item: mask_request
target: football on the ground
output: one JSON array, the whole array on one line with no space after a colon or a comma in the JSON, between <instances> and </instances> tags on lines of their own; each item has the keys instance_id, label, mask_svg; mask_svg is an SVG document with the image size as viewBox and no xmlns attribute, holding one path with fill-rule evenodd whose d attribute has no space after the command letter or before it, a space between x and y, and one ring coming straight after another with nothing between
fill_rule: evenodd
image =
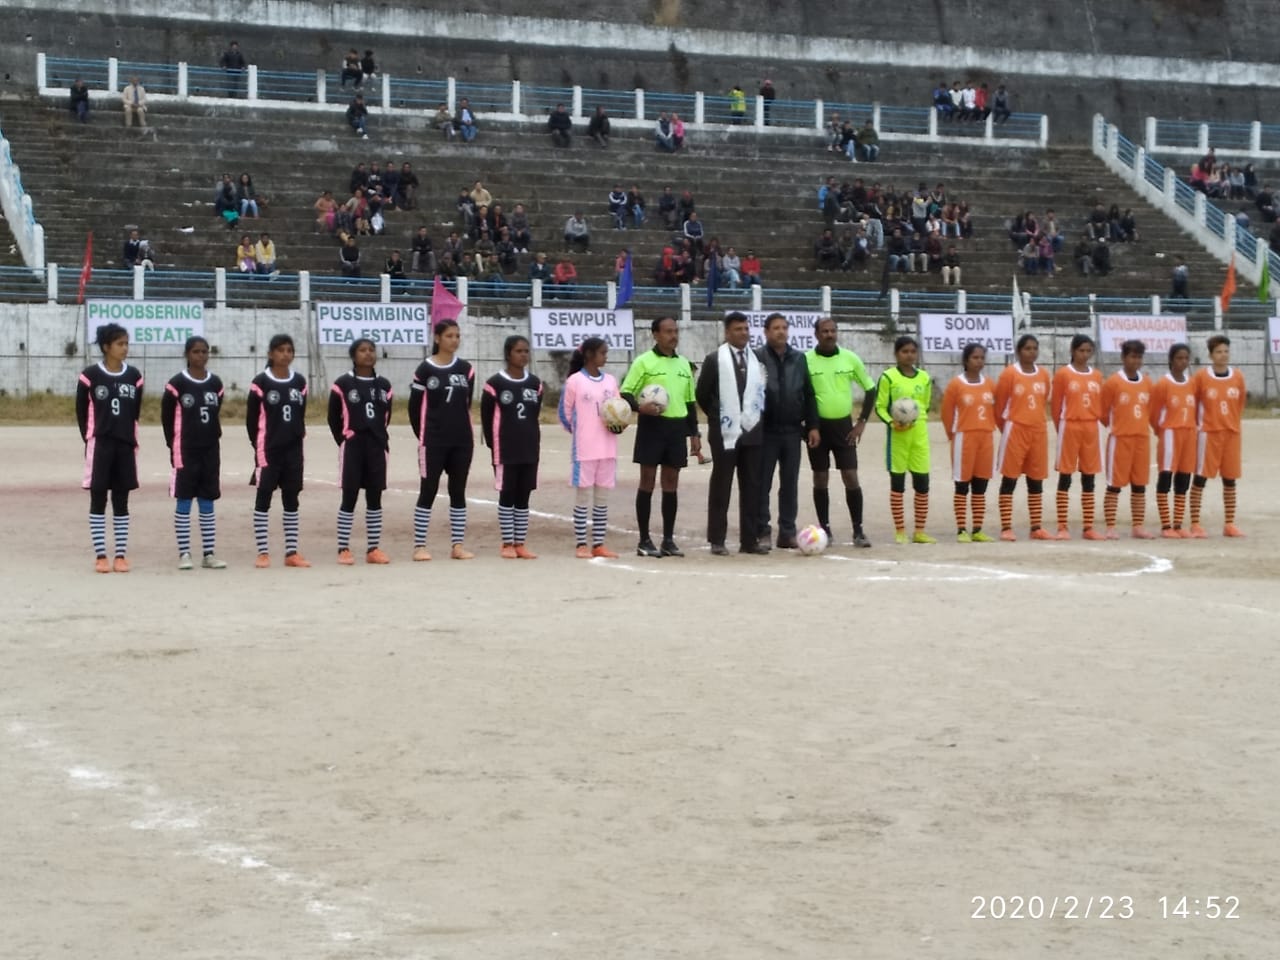
<instances>
[{"instance_id":1,"label":"football on the ground","mask_svg":"<svg viewBox=\"0 0 1280 960\"><path fill-rule=\"evenodd\" d=\"M826 532L819 525L809 525L798 531L796 537L797 545L801 554L808 555L818 555L825 551L829 544L829 538Z\"/></svg>"},{"instance_id":2,"label":"football on the ground","mask_svg":"<svg viewBox=\"0 0 1280 960\"><path fill-rule=\"evenodd\" d=\"M919 406L913 398L905 397L893 401L890 407L890 415L895 424L902 427L910 427L919 419Z\"/></svg>"},{"instance_id":3,"label":"football on the ground","mask_svg":"<svg viewBox=\"0 0 1280 960\"><path fill-rule=\"evenodd\" d=\"M622 432L630 423L632 411L628 402L620 397L611 397L604 402L601 409L602 420L608 429L616 433Z\"/></svg>"},{"instance_id":4,"label":"football on the ground","mask_svg":"<svg viewBox=\"0 0 1280 960\"><path fill-rule=\"evenodd\" d=\"M655 383L644 387L637 396L638 403L642 406L648 403L654 404L660 414L669 407L669 395L664 387Z\"/></svg>"}]
</instances>

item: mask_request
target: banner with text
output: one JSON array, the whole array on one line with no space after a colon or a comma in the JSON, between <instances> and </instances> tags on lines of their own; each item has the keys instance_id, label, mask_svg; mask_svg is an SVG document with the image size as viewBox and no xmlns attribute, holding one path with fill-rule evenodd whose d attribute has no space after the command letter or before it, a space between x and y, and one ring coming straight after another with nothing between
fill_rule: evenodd
<instances>
[{"instance_id":1,"label":"banner with text","mask_svg":"<svg viewBox=\"0 0 1280 960\"><path fill-rule=\"evenodd\" d=\"M188 337L204 335L204 303L199 300L148 300L144 301L99 299L87 299L86 304L87 331L89 343L95 342L98 327L114 322L125 328L133 345L175 345L181 348Z\"/></svg>"},{"instance_id":2,"label":"banner with text","mask_svg":"<svg viewBox=\"0 0 1280 960\"><path fill-rule=\"evenodd\" d=\"M1272 356L1280 356L1280 317L1271 317L1269 320L1269 351Z\"/></svg>"},{"instance_id":3,"label":"banner with text","mask_svg":"<svg viewBox=\"0 0 1280 960\"><path fill-rule=\"evenodd\" d=\"M967 344L978 343L990 353L1010 355L1014 353L1014 326L1012 314L957 314L921 313L918 319L918 331L921 353L961 354Z\"/></svg>"},{"instance_id":4,"label":"banner with text","mask_svg":"<svg viewBox=\"0 0 1280 960\"><path fill-rule=\"evenodd\" d=\"M804 352L817 346L814 329L818 320L826 316L819 312L771 311L755 312L741 311L748 319L751 347L762 347L765 342L765 320L776 312L786 317L789 325L788 340L791 346ZM734 311L726 310L725 315Z\"/></svg>"},{"instance_id":5,"label":"banner with text","mask_svg":"<svg viewBox=\"0 0 1280 960\"><path fill-rule=\"evenodd\" d=\"M1148 314L1128 315L1100 314L1098 318L1099 348L1100 352L1120 354L1122 342L1132 339L1143 342L1148 353L1166 351L1176 343L1186 341L1186 317L1182 315L1152 315Z\"/></svg>"},{"instance_id":6,"label":"banner with text","mask_svg":"<svg viewBox=\"0 0 1280 960\"><path fill-rule=\"evenodd\" d=\"M316 301L314 305L319 345L324 346L348 346L357 339L366 338L381 346L404 346L422 348L431 344L428 303L422 302L398 303L394 304Z\"/></svg>"},{"instance_id":7,"label":"banner with text","mask_svg":"<svg viewBox=\"0 0 1280 960\"><path fill-rule=\"evenodd\" d=\"M634 324L634 312L630 309L610 310L606 309L532 308L530 312L531 339L533 348L543 350L573 350L589 337L599 337L605 340L610 349L631 351L635 349Z\"/></svg>"}]
</instances>

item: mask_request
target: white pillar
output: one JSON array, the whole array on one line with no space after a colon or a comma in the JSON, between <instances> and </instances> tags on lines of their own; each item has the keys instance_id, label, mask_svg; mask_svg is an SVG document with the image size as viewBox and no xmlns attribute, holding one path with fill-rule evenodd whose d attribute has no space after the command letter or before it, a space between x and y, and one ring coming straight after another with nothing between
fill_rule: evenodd
<instances>
[{"instance_id":1,"label":"white pillar","mask_svg":"<svg viewBox=\"0 0 1280 960\"><path fill-rule=\"evenodd\" d=\"M1097 342L1101 340L1100 336L1098 332L1098 325L1096 305L1097 297L1096 293L1092 292L1088 294L1089 306L1089 321L1091 334Z\"/></svg>"},{"instance_id":2,"label":"white pillar","mask_svg":"<svg viewBox=\"0 0 1280 960\"><path fill-rule=\"evenodd\" d=\"M37 270L42 269L45 265L45 230L43 225L36 221L33 228L32 242L33 250L33 261L29 266L33 269ZM28 199L30 195L26 195Z\"/></svg>"},{"instance_id":3,"label":"white pillar","mask_svg":"<svg viewBox=\"0 0 1280 960\"><path fill-rule=\"evenodd\" d=\"M215 302L218 308L222 308L226 306L226 267L217 267L215 270Z\"/></svg>"},{"instance_id":4,"label":"white pillar","mask_svg":"<svg viewBox=\"0 0 1280 960\"><path fill-rule=\"evenodd\" d=\"M133 268L133 290L132 295L134 300L141 300L145 299L145 276L146 270L144 266L136 264Z\"/></svg>"},{"instance_id":5,"label":"white pillar","mask_svg":"<svg viewBox=\"0 0 1280 960\"><path fill-rule=\"evenodd\" d=\"M1132 182L1134 189L1141 193L1145 193L1145 173L1146 151L1144 147L1138 146L1135 148L1134 165L1132 173Z\"/></svg>"},{"instance_id":6,"label":"white pillar","mask_svg":"<svg viewBox=\"0 0 1280 960\"><path fill-rule=\"evenodd\" d=\"M384 110L389 110L391 105L390 87L391 78L389 74L383 73L381 77L381 105Z\"/></svg>"},{"instance_id":7,"label":"white pillar","mask_svg":"<svg viewBox=\"0 0 1280 960\"><path fill-rule=\"evenodd\" d=\"M112 57L108 59L108 89L114 93L120 93L119 68L119 63L118 58Z\"/></svg>"},{"instance_id":8,"label":"white pillar","mask_svg":"<svg viewBox=\"0 0 1280 960\"><path fill-rule=\"evenodd\" d=\"M543 280L534 278L531 282L531 306L537 308L542 308L543 292Z\"/></svg>"},{"instance_id":9,"label":"white pillar","mask_svg":"<svg viewBox=\"0 0 1280 960\"><path fill-rule=\"evenodd\" d=\"M967 292L963 289L958 289L956 295L956 312L962 315L967 313Z\"/></svg>"},{"instance_id":10,"label":"white pillar","mask_svg":"<svg viewBox=\"0 0 1280 960\"><path fill-rule=\"evenodd\" d=\"M1039 144L1041 148L1047 148L1049 137L1049 118L1047 114L1041 114L1040 121Z\"/></svg>"},{"instance_id":11,"label":"white pillar","mask_svg":"<svg viewBox=\"0 0 1280 960\"><path fill-rule=\"evenodd\" d=\"M820 288L821 294L821 302L820 311L822 315L829 316L832 311L832 293L830 285L824 285Z\"/></svg>"},{"instance_id":12,"label":"white pillar","mask_svg":"<svg viewBox=\"0 0 1280 960\"><path fill-rule=\"evenodd\" d=\"M46 268L46 276L47 302L51 305L56 303L58 292L58 269L57 264L48 264Z\"/></svg>"},{"instance_id":13,"label":"white pillar","mask_svg":"<svg viewBox=\"0 0 1280 960\"><path fill-rule=\"evenodd\" d=\"M256 64L249 64L247 72L247 100L256 102L259 98L258 79L258 68Z\"/></svg>"},{"instance_id":14,"label":"white pillar","mask_svg":"<svg viewBox=\"0 0 1280 960\"><path fill-rule=\"evenodd\" d=\"M1198 148L1202 153L1207 152L1209 145L1209 128L1207 123L1203 123L1199 125L1198 134Z\"/></svg>"},{"instance_id":15,"label":"white pillar","mask_svg":"<svg viewBox=\"0 0 1280 960\"><path fill-rule=\"evenodd\" d=\"M879 101L875 101L872 105L872 121L874 129L879 133L881 128L881 105Z\"/></svg>"},{"instance_id":16,"label":"white pillar","mask_svg":"<svg viewBox=\"0 0 1280 960\"><path fill-rule=\"evenodd\" d=\"M1224 319L1221 297L1216 294L1213 299L1214 305L1214 327L1215 331L1222 331Z\"/></svg>"},{"instance_id":17,"label":"white pillar","mask_svg":"<svg viewBox=\"0 0 1280 960\"><path fill-rule=\"evenodd\" d=\"M617 283L614 281L607 281L606 286L606 305L608 310L615 310L617 305Z\"/></svg>"},{"instance_id":18,"label":"white pillar","mask_svg":"<svg viewBox=\"0 0 1280 960\"><path fill-rule=\"evenodd\" d=\"M189 71L187 62L180 61L178 64L177 85L177 96L181 99L187 99L189 95Z\"/></svg>"},{"instance_id":19,"label":"white pillar","mask_svg":"<svg viewBox=\"0 0 1280 960\"><path fill-rule=\"evenodd\" d=\"M823 99L820 98L815 101L815 125L818 130L823 130L825 127L825 104Z\"/></svg>"},{"instance_id":20,"label":"white pillar","mask_svg":"<svg viewBox=\"0 0 1280 960\"><path fill-rule=\"evenodd\" d=\"M40 90L47 86L47 62L45 53L39 52L37 55L37 89Z\"/></svg>"},{"instance_id":21,"label":"white pillar","mask_svg":"<svg viewBox=\"0 0 1280 960\"><path fill-rule=\"evenodd\" d=\"M751 308L753 312L761 312L763 309L763 288L758 284L751 284L751 298L752 304Z\"/></svg>"},{"instance_id":22,"label":"white pillar","mask_svg":"<svg viewBox=\"0 0 1280 960\"><path fill-rule=\"evenodd\" d=\"M1151 295L1151 312L1153 316L1158 316L1161 312L1161 297L1158 295Z\"/></svg>"},{"instance_id":23,"label":"white pillar","mask_svg":"<svg viewBox=\"0 0 1280 960\"><path fill-rule=\"evenodd\" d=\"M695 96L694 123L699 125L705 123L705 112L704 93L701 91L696 91Z\"/></svg>"},{"instance_id":24,"label":"white pillar","mask_svg":"<svg viewBox=\"0 0 1280 960\"><path fill-rule=\"evenodd\" d=\"M755 98L755 129L762 130L764 126L764 98L758 94Z\"/></svg>"},{"instance_id":25,"label":"white pillar","mask_svg":"<svg viewBox=\"0 0 1280 960\"><path fill-rule=\"evenodd\" d=\"M1256 120L1251 122L1250 127L1250 145L1249 149L1250 153L1255 155L1261 151L1261 122Z\"/></svg>"},{"instance_id":26,"label":"white pillar","mask_svg":"<svg viewBox=\"0 0 1280 960\"><path fill-rule=\"evenodd\" d=\"M456 281L456 296L463 305L463 310L459 317L459 320L467 320L466 307L469 301L468 278L459 276Z\"/></svg>"},{"instance_id":27,"label":"white pillar","mask_svg":"<svg viewBox=\"0 0 1280 960\"><path fill-rule=\"evenodd\" d=\"M988 113L985 118L984 125L984 141L989 143L993 141L994 137L994 121L992 113ZM933 129L936 129L936 120L935 118ZM934 113L936 116L936 109Z\"/></svg>"},{"instance_id":28,"label":"white pillar","mask_svg":"<svg viewBox=\"0 0 1280 960\"><path fill-rule=\"evenodd\" d=\"M1118 127L1114 124L1108 124L1106 130L1107 139L1106 142L1106 148L1108 156L1114 161L1118 161L1118 142L1119 132Z\"/></svg>"},{"instance_id":29,"label":"white pillar","mask_svg":"<svg viewBox=\"0 0 1280 960\"><path fill-rule=\"evenodd\" d=\"M512 81L512 103L511 110L513 114L519 116L522 114L521 92L521 81L517 79Z\"/></svg>"},{"instance_id":30,"label":"white pillar","mask_svg":"<svg viewBox=\"0 0 1280 960\"><path fill-rule=\"evenodd\" d=\"M929 114L928 129L928 136L930 140L936 140L938 137L938 113L936 109L931 109Z\"/></svg>"},{"instance_id":31,"label":"white pillar","mask_svg":"<svg viewBox=\"0 0 1280 960\"><path fill-rule=\"evenodd\" d=\"M1197 224L1203 229L1206 224L1206 207L1207 203L1205 195L1199 192L1196 192L1193 199L1194 205L1194 211L1193 215Z\"/></svg>"},{"instance_id":32,"label":"white pillar","mask_svg":"<svg viewBox=\"0 0 1280 960\"><path fill-rule=\"evenodd\" d=\"M298 274L299 302L301 306L310 303L311 299L310 284L310 270L300 270Z\"/></svg>"},{"instance_id":33,"label":"white pillar","mask_svg":"<svg viewBox=\"0 0 1280 960\"><path fill-rule=\"evenodd\" d=\"M635 88L635 119L640 120L645 120L645 97L643 88Z\"/></svg>"},{"instance_id":34,"label":"white pillar","mask_svg":"<svg viewBox=\"0 0 1280 960\"><path fill-rule=\"evenodd\" d=\"M890 310L891 328L896 327L900 314L900 292L898 287L892 287L890 290Z\"/></svg>"},{"instance_id":35,"label":"white pillar","mask_svg":"<svg viewBox=\"0 0 1280 960\"><path fill-rule=\"evenodd\" d=\"M686 326L692 321L692 312L691 285L683 282L680 286L681 315L679 323Z\"/></svg>"},{"instance_id":36,"label":"white pillar","mask_svg":"<svg viewBox=\"0 0 1280 960\"><path fill-rule=\"evenodd\" d=\"M1173 167L1165 167L1164 172L1163 194L1165 199L1168 203L1174 203L1176 192L1177 175Z\"/></svg>"},{"instance_id":37,"label":"white pillar","mask_svg":"<svg viewBox=\"0 0 1280 960\"><path fill-rule=\"evenodd\" d=\"M380 290L379 295L381 303L389 303L391 300L391 279L389 274L385 273L379 274L380 286Z\"/></svg>"},{"instance_id":38,"label":"white pillar","mask_svg":"<svg viewBox=\"0 0 1280 960\"><path fill-rule=\"evenodd\" d=\"M316 70L316 103L323 104L327 103L326 72L323 70Z\"/></svg>"},{"instance_id":39,"label":"white pillar","mask_svg":"<svg viewBox=\"0 0 1280 960\"><path fill-rule=\"evenodd\" d=\"M583 108L582 87L576 84L572 89L572 116L576 119L581 119L583 115Z\"/></svg>"},{"instance_id":40,"label":"white pillar","mask_svg":"<svg viewBox=\"0 0 1280 960\"><path fill-rule=\"evenodd\" d=\"M447 78L447 98L446 102L448 110L452 114L456 113L456 79L451 76Z\"/></svg>"},{"instance_id":41,"label":"white pillar","mask_svg":"<svg viewBox=\"0 0 1280 960\"><path fill-rule=\"evenodd\" d=\"M1151 115L1145 118L1144 144L1149 151L1154 151L1157 147L1157 119Z\"/></svg>"}]
</instances>

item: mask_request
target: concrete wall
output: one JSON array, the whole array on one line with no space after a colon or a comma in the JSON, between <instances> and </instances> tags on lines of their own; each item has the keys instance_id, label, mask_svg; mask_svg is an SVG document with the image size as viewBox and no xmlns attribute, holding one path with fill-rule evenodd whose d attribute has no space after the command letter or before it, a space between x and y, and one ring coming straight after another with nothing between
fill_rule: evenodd
<instances>
[{"instance_id":1,"label":"concrete wall","mask_svg":"<svg viewBox=\"0 0 1280 960\"><path fill-rule=\"evenodd\" d=\"M0 305L0 391L18 395L34 393L73 394L78 372L98 355L86 352L83 316L75 306L21 305ZM210 310L206 317L205 335L216 352L209 363L231 392L240 395L265 363L265 344L277 332L291 333L297 346L297 367L312 379L314 387L322 387L349 367L345 350L336 347L314 356L309 349L306 325L299 310ZM507 318L483 318L464 322L462 355L474 363L481 381L501 368L502 341L513 332L528 333L528 314L520 313ZM862 356L873 374L892 364L892 333L882 325L841 323L841 342ZM129 361L140 368L153 392L183 367L180 347L134 345ZM1264 330L1231 330L1233 361L1242 369L1253 391L1262 392L1265 342ZM698 362L721 341L721 325L713 320L696 320L682 329L680 352ZM422 355L411 348L390 348L378 367L403 396ZM1067 362L1069 340L1079 327L1037 330L1043 362L1053 367ZM557 390L567 369L567 357L535 352L534 372ZM958 357L926 356L924 362L939 383L945 383L958 366ZM635 339L638 350L650 349L649 318L638 318ZM631 357L614 350L610 370L621 379ZM1208 362L1203 350L1206 333L1191 337L1195 362ZM1162 367L1159 356L1150 358L1153 372ZM1103 357L1115 369L1119 358ZM990 363L997 368L1003 359L992 357Z\"/></svg>"},{"instance_id":2,"label":"concrete wall","mask_svg":"<svg viewBox=\"0 0 1280 960\"><path fill-rule=\"evenodd\" d=\"M905 105L924 102L937 79L1010 84L1017 109L1051 114L1055 141L1087 142L1089 116L1098 110L1137 134L1144 115L1193 118L1266 119L1273 109L1266 91L1280 86L1280 68L1272 63L1267 31L1254 28L1275 16L1268 0L1234 0L1229 16L1217 17L1225 0L1121 0L1052 6L1005 3L904 0L890 17L871 15L870 4L821 4L807 0L784 0L757 7L665 0L630 7L598 0L531 5L502 0L473 15L404 2L378 7L376 35L369 32L369 11L359 5L256 0L232 6L223 0L196 0L177 10L156 0L137 0L124 18L103 0L47 0L36 19L20 6L0 9L0 49L10 90L30 90L37 50L56 55L214 64L230 36L237 37L250 60L267 69L334 69L347 46L374 47L384 68L395 74L437 78L450 75L479 82L524 81L531 84L722 93L739 81L752 93L764 73L773 78L781 97Z\"/></svg>"}]
</instances>

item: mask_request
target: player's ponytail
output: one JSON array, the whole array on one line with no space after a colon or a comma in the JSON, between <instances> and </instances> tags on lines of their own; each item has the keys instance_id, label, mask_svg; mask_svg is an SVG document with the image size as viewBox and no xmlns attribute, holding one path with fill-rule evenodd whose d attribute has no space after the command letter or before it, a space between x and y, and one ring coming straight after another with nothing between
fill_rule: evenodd
<instances>
[{"instance_id":1,"label":"player's ponytail","mask_svg":"<svg viewBox=\"0 0 1280 960\"><path fill-rule=\"evenodd\" d=\"M584 369L588 357L595 354L608 344L601 337L588 337L574 350L571 356L568 375L572 375Z\"/></svg>"},{"instance_id":2,"label":"player's ponytail","mask_svg":"<svg viewBox=\"0 0 1280 960\"><path fill-rule=\"evenodd\" d=\"M106 349L109 345L122 338L128 339L128 332L121 324L107 323L97 328L95 340L100 349L105 355Z\"/></svg>"}]
</instances>

